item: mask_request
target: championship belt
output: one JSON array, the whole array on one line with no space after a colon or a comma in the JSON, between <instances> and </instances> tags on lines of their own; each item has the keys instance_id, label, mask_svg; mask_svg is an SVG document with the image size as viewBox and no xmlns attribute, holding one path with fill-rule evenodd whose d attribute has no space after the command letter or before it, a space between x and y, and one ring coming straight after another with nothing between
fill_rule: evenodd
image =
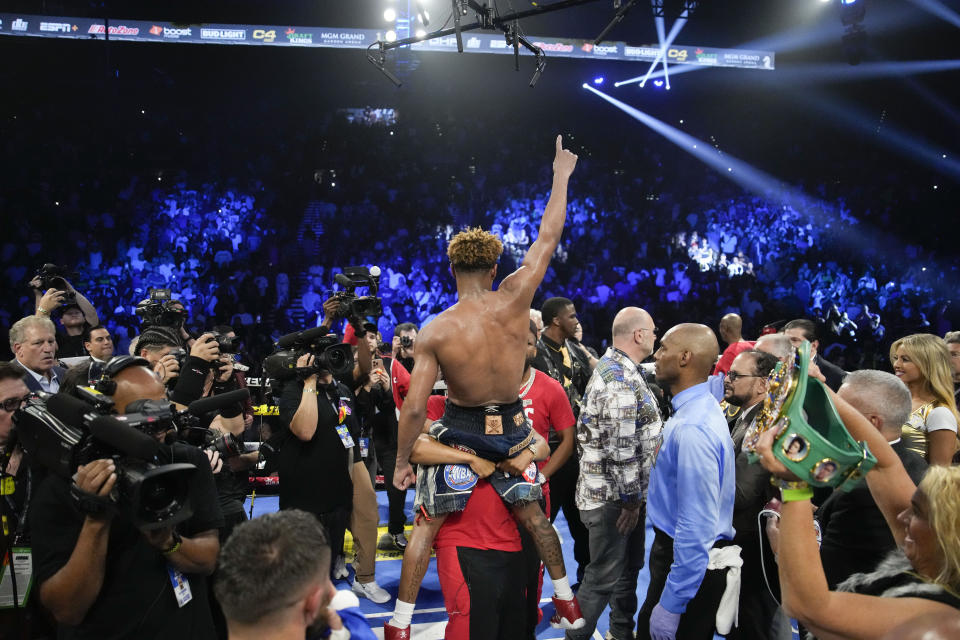
<instances>
[{"instance_id":1,"label":"championship belt","mask_svg":"<svg viewBox=\"0 0 960 640\"><path fill-rule=\"evenodd\" d=\"M772 452L792 473L813 486L838 488L849 492L876 463L876 459L869 451L865 443L855 441L844 426L824 384L808 374L810 363L810 343L805 341L786 363L780 362L768 377L768 393L763 405L746 432L742 447L749 452L750 463L760 459L755 450L761 434L770 429L777 430Z\"/></svg>"}]
</instances>

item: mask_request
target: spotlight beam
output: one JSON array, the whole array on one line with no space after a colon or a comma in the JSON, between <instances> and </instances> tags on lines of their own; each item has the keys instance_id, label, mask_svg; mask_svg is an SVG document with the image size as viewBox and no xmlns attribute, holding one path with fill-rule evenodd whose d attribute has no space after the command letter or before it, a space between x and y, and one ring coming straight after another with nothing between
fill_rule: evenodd
<instances>
[{"instance_id":1,"label":"spotlight beam","mask_svg":"<svg viewBox=\"0 0 960 640\"><path fill-rule=\"evenodd\" d=\"M667 51L679 33L685 25L687 21L686 17L681 17L676 20L673 25L669 34L663 39L663 18L654 18L658 26L658 36L661 40L661 45L656 58L651 65L646 75L639 79L642 88L651 75L658 64L663 60L664 64L664 75L667 76L666 67L666 57ZM615 86L620 86L623 84L628 84L638 79L637 77L629 80L618 82Z\"/></svg>"},{"instance_id":2,"label":"spotlight beam","mask_svg":"<svg viewBox=\"0 0 960 640\"><path fill-rule=\"evenodd\" d=\"M836 207L832 204L809 196L802 191L784 186L784 182L751 166L740 160L726 154L721 157L711 146L643 112L584 83L583 87L662 135L685 151L718 171L740 186L763 197L768 197L772 191L779 193L778 198L797 209L811 211L811 215L819 218L819 223L825 225L834 222L837 216ZM831 240L846 249L860 253L867 247L889 247L891 251L900 246L900 239L881 232L867 224L860 222L857 234L835 234ZM938 283L941 294L948 298L956 295L954 283L946 279ZM821 214L813 213L813 209L821 209ZM811 207L812 202L818 206Z\"/></svg>"},{"instance_id":3,"label":"spotlight beam","mask_svg":"<svg viewBox=\"0 0 960 640\"><path fill-rule=\"evenodd\" d=\"M782 189L782 181L751 166L745 162L726 154L721 155L709 142L702 141L669 125L662 121L604 93L584 83L583 87L621 110L663 136L686 152L695 157L741 186L760 195L765 195L772 189ZM805 195L794 190L787 189L788 201L799 203L810 200Z\"/></svg>"},{"instance_id":4,"label":"spotlight beam","mask_svg":"<svg viewBox=\"0 0 960 640\"><path fill-rule=\"evenodd\" d=\"M923 140L888 123L883 126L883 134L877 135L874 125L875 117L849 104L815 95L808 91L798 92L794 96L828 115L831 121L839 123L844 127L861 131L880 144L953 179L960 181L960 161L953 159L959 155L951 152L950 157L944 158L943 145Z\"/></svg>"},{"instance_id":5,"label":"spotlight beam","mask_svg":"<svg viewBox=\"0 0 960 640\"><path fill-rule=\"evenodd\" d=\"M957 27L960 27L960 14L945 5L937 0L908 0L913 4Z\"/></svg>"},{"instance_id":6,"label":"spotlight beam","mask_svg":"<svg viewBox=\"0 0 960 640\"><path fill-rule=\"evenodd\" d=\"M663 70L666 87L669 91L670 88L666 55L666 49L670 46L670 42L667 42L664 33L665 22L664 18L657 17L659 18L655 18L655 22L658 39L661 45L659 55L663 63ZM644 82L641 82L641 87L644 87ZM674 23L675 27L679 20ZM648 75L650 74L650 70L648 70ZM671 35L673 32L671 29Z\"/></svg>"},{"instance_id":7,"label":"spotlight beam","mask_svg":"<svg viewBox=\"0 0 960 640\"><path fill-rule=\"evenodd\" d=\"M862 63L855 67L845 64L832 63L816 64L799 64L778 70L772 79L777 82L785 81L794 84L798 82L815 82L819 83L846 82L853 80L866 80L891 77L909 76L950 71L960 69L960 60L924 60L920 61L882 62Z\"/></svg>"}]
</instances>

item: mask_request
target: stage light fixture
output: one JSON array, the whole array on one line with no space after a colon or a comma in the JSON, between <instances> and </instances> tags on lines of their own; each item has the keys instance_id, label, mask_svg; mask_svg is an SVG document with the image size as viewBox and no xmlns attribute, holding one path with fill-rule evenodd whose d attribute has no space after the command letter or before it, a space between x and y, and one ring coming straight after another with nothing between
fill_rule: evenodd
<instances>
[{"instance_id":1,"label":"stage light fixture","mask_svg":"<svg viewBox=\"0 0 960 640\"><path fill-rule=\"evenodd\" d=\"M384 36L386 41L389 42L393 42L397 39L397 35L395 31L393 30L388 30L385 34Z\"/></svg>"},{"instance_id":2,"label":"stage light fixture","mask_svg":"<svg viewBox=\"0 0 960 640\"><path fill-rule=\"evenodd\" d=\"M599 85L603 84L604 80L604 77L600 76L599 76L593 79L593 81L595 85Z\"/></svg>"},{"instance_id":3,"label":"stage light fixture","mask_svg":"<svg viewBox=\"0 0 960 640\"><path fill-rule=\"evenodd\" d=\"M396 19L396 11L392 7L388 7L383 13L383 17L386 22L394 22Z\"/></svg>"},{"instance_id":4,"label":"stage light fixture","mask_svg":"<svg viewBox=\"0 0 960 640\"><path fill-rule=\"evenodd\" d=\"M657 88L662 88L664 85L664 81L662 80L656 80L655 79L654 84Z\"/></svg>"},{"instance_id":5,"label":"stage light fixture","mask_svg":"<svg viewBox=\"0 0 960 640\"><path fill-rule=\"evenodd\" d=\"M425 29L420 28L416 30L415 35L416 37L421 38L425 37L427 33Z\"/></svg>"}]
</instances>

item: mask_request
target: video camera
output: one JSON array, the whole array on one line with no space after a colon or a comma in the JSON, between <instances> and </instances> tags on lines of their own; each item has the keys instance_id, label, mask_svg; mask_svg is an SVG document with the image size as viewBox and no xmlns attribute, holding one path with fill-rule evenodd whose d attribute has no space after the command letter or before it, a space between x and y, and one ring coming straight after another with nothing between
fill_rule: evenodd
<instances>
[{"instance_id":1,"label":"video camera","mask_svg":"<svg viewBox=\"0 0 960 640\"><path fill-rule=\"evenodd\" d=\"M379 286L380 268L376 266L369 268L364 266L344 267L343 272L335 275L335 282L344 288L344 291L335 292L333 296L339 303L338 315L345 318L358 320L375 319L382 315L382 301L377 296ZM369 288L369 294L364 296L356 296L356 288Z\"/></svg>"},{"instance_id":2,"label":"video camera","mask_svg":"<svg viewBox=\"0 0 960 640\"><path fill-rule=\"evenodd\" d=\"M177 411L170 402L142 399L128 404L126 415L105 415L113 407L109 398L89 387L77 387L83 395L90 395L92 404L63 394L39 394L29 399L13 418L17 436L27 454L54 473L68 479L72 478L78 466L97 459L110 458L114 460L118 479L113 500L139 529L149 530L182 522L191 516L190 492L196 468L193 464L179 463L158 465L154 462L159 445L155 435L175 429L182 440L189 441L185 434L205 433L202 447L219 451L222 457L229 457L243 451L235 437L221 438L211 430L199 428L201 417L210 412L249 398L249 391L243 389L196 401L183 411Z\"/></svg>"},{"instance_id":3,"label":"video camera","mask_svg":"<svg viewBox=\"0 0 960 640\"><path fill-rule=\"evenodd\" d=\"M179 330L185 322L187 314L180 304L172 299L170 289L157 289L153 288L149 290L149 298L138 303L135 310L136 315L141 318L141 328L146 328L152 326L160 326L169 327Z\"/></svg>"},{"instance_id":4,"label":"video camera","mask_svg":"<svg viewBox=\"0 0 960 640\"><path fill-rule=\"evenodd\" d=\"M38 270L36 275L39 279L39 290L44 292L52 288L65 292L62 302L63 306L75 304L77 303L76 295L68 283L66 278L68 274L65 269L54 264L50 263L46 263Z\"/></svg>"},{"instance_id":5,"label":"video camera","mask_svg":"<svg viewBox=\"0 0 960 640\"><path fill-rule=\"evenodd\" d=\"M336 377L349 372L354 366L352 349L350 345L340 343L336 337L326 336L326 328L319 327L286 335L277 340L275 352L265 358L263 365L264 375L277 380L288 380L298 377L302 379L323 372L328 372ZM297 359L306 354L313 354L315 363L310 367L297 367Z\"/></svg>"},{"instance_id":6,"label":"video camera","mask_svg":"<svg viewBox=\"0 0 960 640\"><path fill-rule=\"evenodd\" d=\"M41 393L27 400L13 416L17 437L28 455L54 473L70 480L79 466L103 458L111 458L115 462L117 481L111 499L131 520L135 526L143 530L151 530L181 522L193 515L189 497L191 481L197 469L193 464L180 463L159 465L154 463L160 444L152 437L127 425L116 416L101 415L81 400L62 394L53 395Z\"/></svg>"}]
</instances>

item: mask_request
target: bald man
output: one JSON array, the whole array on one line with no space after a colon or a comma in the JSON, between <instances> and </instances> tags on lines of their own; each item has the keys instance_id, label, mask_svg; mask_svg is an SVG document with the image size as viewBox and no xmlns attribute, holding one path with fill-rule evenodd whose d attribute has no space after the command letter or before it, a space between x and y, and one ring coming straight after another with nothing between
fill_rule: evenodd
<instances>
[{"instance_id":1,"label":"bald man","mask_svg":"<svg viewBox=\"0 0 960 640\"><path fill-rule=\"evenodd\" d=\"M707 382L719 351L717 339L710 327L698 324L681 324L670 329L661 340L661 346L654 355L657 381L671 390L674 414L664 427L660 446L657 450L648 493L648 516L653 524L655 535L650 554L650 585L638 618L637 638L700 640L713 638L718 608L726 586L726 567L739 562L739 555L729 547L734 536L732 521L735 496L735 455L727 424Z\"/></svg>"},{"instance_id":2,"label":"bald man","mask_svg":"<svg viewBox=\"0 0 960 640\"><path fill-rule=\"evenodd\" d=\"M755 347L756 349L773 355L782 362L786 362L788 358L792 355L794 347L789 337L783 334L766 334L760 337L756 342Z\"/></svg>"},{"instance_id":3,"label":"bald man","mask_svg":"<svg viewBox=\"0 0 960 640\"><path fill-rule=\"evenodd\" d=\"M41 601L61 625L73 626L71 638L216 638L207 591L207 576L213 571L219 549L218 530L223 524L209 461L199 448L176 443L158 445L158 463L188 463L197 467L190 480L192 516L179 524L139 530L125 509L116 509L111 493L118 481L118 468L111 458L98 459L80 466L72 482L52 473L40 484L30 508L34 571ZM124 414L132 401L142 399L165 400L165 388L143 359L122 356L112 359L116 389L112 397L118 412Z\"/></svg>"},{"instance_id":4,"label":"bald man","mask_svg":"<svg viewBox=\"0 0 960 640\"><path fill-rule=\"evenodd\" d=\"M719 326L720 337L728 346L714 368L713 375L722 374L726 375L737 355L754 347L755 342L742 340L742 320L740 316L734 313L728 313L722 317Z\"/></svg>"},{"instance_id":5,"label":"bald man","mask_svg":"<svg viewBox=\"0 0 960 640\"><path fill-rule=\"evenodd\" d=\"M590 557L578 595L586 625L579 630L567 630L566 639L580 640L592 637L598 618L609 603L610 607L609 638L624 639L631 637L637 605L637 578L644 561L644 527L642 517L651 465L662 427L662 420L656 400L643 378L638 365L652 354L657 330L650 315L638 307L627 307L618 312L613 322L612 345L600 359L586 387L577 428L579 475L576 487L576 505L588 533Z\"/></svg>"}]
</instances>

